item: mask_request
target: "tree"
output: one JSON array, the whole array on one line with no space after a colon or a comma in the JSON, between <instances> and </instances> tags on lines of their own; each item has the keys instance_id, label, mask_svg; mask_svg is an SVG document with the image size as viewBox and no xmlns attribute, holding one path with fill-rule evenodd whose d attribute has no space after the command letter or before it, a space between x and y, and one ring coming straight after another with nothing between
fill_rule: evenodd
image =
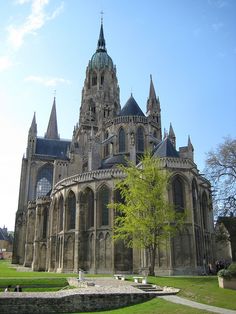
<instances>
[{"instance_id":1,"label":"tree","mask_svg":"<svg viewBox=\"0 0 236 314\"><path fill-rule=\"evenodd\" d=\"M167 198L167 192L169 175L166 169L160 169L160 160L151 156L150 154L146 154L142 159L140 164L137 166L132 163L128 163L128 167L120 166L124 173L124 178L116 183L116 189L120 192L123 202L109 204L109 207L116 209L114 228L114 240L123 240L127 247L135 248L146 249L149 255L150 266L149 271L150 275L154 275L154 271L157 248L171 238L183 223L184 219L183 214L178 213L170 203Z\"/></svg>"},{"instance_id":2,"label":"tree","mask_svg":"<svg viewBox=\"0 0 236 314\"><path fill-rule=\"evenodd\" d=\"M218 216L221 215L226 216L236 214L236 139L232 139L229 137L225 138L223 143L219 144L215 151L211 151L207 153L206 168L206 174L212 185L213 189L213 198L215 214Z\"/></svg>"}]
</instances>

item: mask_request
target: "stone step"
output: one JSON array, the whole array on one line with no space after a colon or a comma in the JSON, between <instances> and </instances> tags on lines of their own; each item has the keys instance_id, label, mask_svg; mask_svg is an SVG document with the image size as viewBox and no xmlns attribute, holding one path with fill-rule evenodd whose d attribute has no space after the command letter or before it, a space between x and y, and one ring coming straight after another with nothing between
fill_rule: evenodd
<instances>
[{"instance_id":1,"label":"stone step","mask_svg":"<svg viewBox=\"0 0 236 314\"><path fill-rule=\"evenodd\" d=\"M155 285L149 284L141 284L143 285L139 284L141 285L136 285L135 287L146 292L152 292L163 291L163 289L162 288Z\"/></svg>"}]
</instances>

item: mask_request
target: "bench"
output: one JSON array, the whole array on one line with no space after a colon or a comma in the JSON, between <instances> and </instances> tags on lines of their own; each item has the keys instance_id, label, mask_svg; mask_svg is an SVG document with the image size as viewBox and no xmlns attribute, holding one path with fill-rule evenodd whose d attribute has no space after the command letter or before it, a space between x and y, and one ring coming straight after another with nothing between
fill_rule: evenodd
<instances>
[{"instance_id":1,"label":"bench","mask_svg":"<svg viewBox=\"0 0 236 314\"><path fill-rule=\"evenodd\" d=\"M125 280L125 276L121 274L115 274L113 275L115 279L119 280L123 280L124 281Z\"/></svg>"},{"instance_id":2,"label":"bench","mask_svg":"<svg viewBox=\"0 0 236 314\"><path fill-rule=\"evenodd\" d=\"M138 283L147 284L147 277L139 276L135 277L133 277L135 283Z\"/></svg>"}]
</instances>

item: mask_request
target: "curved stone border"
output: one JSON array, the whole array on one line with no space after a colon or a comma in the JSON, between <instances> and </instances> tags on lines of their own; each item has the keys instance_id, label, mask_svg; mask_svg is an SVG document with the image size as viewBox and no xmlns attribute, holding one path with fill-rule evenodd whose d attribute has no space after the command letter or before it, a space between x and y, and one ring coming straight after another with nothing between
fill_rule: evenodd
<instances>
[{"instance_id":1,"label":"curved stone border","mask_svg":"<svg viewBox=\"0 0 236 314\"><path fill-rule=\"evenodd\" d=\"M52 292L51 293L45 292L38 293L34 292L26 293L28 292L9 292L0 294L0 310L1 314L18 313L16 314L48 313L58 313L79 312L83 312L103 310L113 309L135 304L149 300L155 296L149 293L141 292L137 289L131 292L129 288L127 291L120 292L114 288L113 290L109 288L105 289L100 287L93 287L93 289L71 289L66 291Z\"/></svg>"}]
</instances>

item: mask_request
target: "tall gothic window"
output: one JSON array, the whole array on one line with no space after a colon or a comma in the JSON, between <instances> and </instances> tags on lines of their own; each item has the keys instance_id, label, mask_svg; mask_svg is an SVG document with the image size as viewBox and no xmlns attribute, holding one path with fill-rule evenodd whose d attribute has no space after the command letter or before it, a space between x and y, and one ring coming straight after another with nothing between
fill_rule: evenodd
<instances>
[{"instance_id":1,"label":"tall gothic window","mask_svg":"<svg viewBox=\"0 0 236 314\"><path fill-rule=\"evenodd\" d=\"M43 227L42 234L42 238L45 239L47 235L47 225L48 219L47 210L48 209L44 208L43 213Z\"/></svg>"},{"instance_id":2,"label":"tall gothic window","mask_svg":"<svg viewBox=\"0 0 236 314\"><path fill-rule=\"evenodd\" d=\"M144 150L144 132L142 127L139 127L137 130L136 143L137 151L139 152L143 152Z\"/></svg>"},{"instance_id":3,"label":"tall gothic window","mask_svg":"<svg viewBox=\"0 0 236 314\"><path fill-rule=\"evenodd\" d=\"M36 198L48 195L52 188L53 174L53 166L50 164L46 164L40 168L37 175L36 186Z\"/></svg>"},{"instance_id":4,"label":"tall gothic window","mask_svg":"<svg viewBox=\"0 0 236 314\"><path fill-rule=\"evenodd\" d=\"M73 229L75 228L75 224L76 208L76 199L75 195L71 190L70 192L67 199L67 228L68 230Z\"/></svg>"},{"instance_id":5,"label":"tall gothic window","mask_svg":"<svg viewBox=\"0 0 236 314\"><path fill-rule=\"evenodd\" d=\"M197 207L197 187L195 179L192 183L192 199L193 209L194 219L194 223L198 223Z\"/></svg>"},{"instance_id":6,"label":"tall gothic window","mask_svg":"<svg viewBox=\"0 0 236 314\"><path fill-rule=\"evenodd\" d=\"M100 225L109 225L109 211L107 206L109 203L109 189L105 186L103 186L99 191L99 197L100 221Z\"/></svg>"},{"instance_id":7,"label":"tall gothic window","mask_svg":"<svg viewBox=\"0 0 236 314\"><path fill-rule=\"evenodd\" d=\"M63 215L64 203L62 195L59 200L59 232L63 230Z\"/></svg>"},{"instance_id":8,"label":"tall gothic window","mask_svg":"<svg viewBox=\"0 0 236 314\"><path fill-rule=\"evenodd\" d=\"M175 208L176 211L179 212L184 212L184 187L183 182L179 176L175 177L172 183L173 197L173 201Z\"/></svg>"},{"instance_id":9,"label":"tall gothic window","mask_svg":"<svg viewBox=\"0 0 236 314\"><path fill-rule=\"evenodd\" d=\"M97 84L97 77L96 73L93 73L92 78L92 86L98 85Z\"/></svg>"},{"instance_id":10,"label":"tall gothic window","mask_svg":"<svg viewBox=\"0 0 236 314\"><path fill-rule=\"evenodd\" d=\"M104 73L102 73L100 79L100 84L103 85L104 83Z\"/></svg>"},{"instance_id":11,"label":"tall gothic window","mask_svg":"<svg viewBox=\"0 0 236 314\"><path fill-rule=\"evenodd\" d=\"M110 156L109 155L109 144L105 144L104 151L104 157ZM109 135L108 130L105 134L104 139L108 139Z\"/></svg>"},{"instance_id":12,"label":"tall gothic window","mask_svg":"<svg viewBox=\"0 0 236 314\"><path fill-rule=\"evenodd\" d=\"M125 132L123 128L120 128L118 137L119 145L119 152L121 153L125 152Z\"/></svg>"},{"instance_id":13,"label":"tall gothic window","mask_svg":"<svg viewBox=\"0 0 236 314\"><path fill-rule=\"evenodd\" d=\"M81 205L83 206L84 210L85 211L87 228L93 227L94 225L94 195L93 191L89 188L86 188L84 192L81 197Z\"/></svg>"},{"instance_id":14,"label":"tall gothic window","mask_svg":"<svg viewBox=\"0 0 236 314\"><path fill-rule=\"evenodd\" d=\"M202 196L202 209L203 219L203 223L204 229L207 229L208 221L208 201L206 193L204 192Z\"/></svg>"}]
</instances>

